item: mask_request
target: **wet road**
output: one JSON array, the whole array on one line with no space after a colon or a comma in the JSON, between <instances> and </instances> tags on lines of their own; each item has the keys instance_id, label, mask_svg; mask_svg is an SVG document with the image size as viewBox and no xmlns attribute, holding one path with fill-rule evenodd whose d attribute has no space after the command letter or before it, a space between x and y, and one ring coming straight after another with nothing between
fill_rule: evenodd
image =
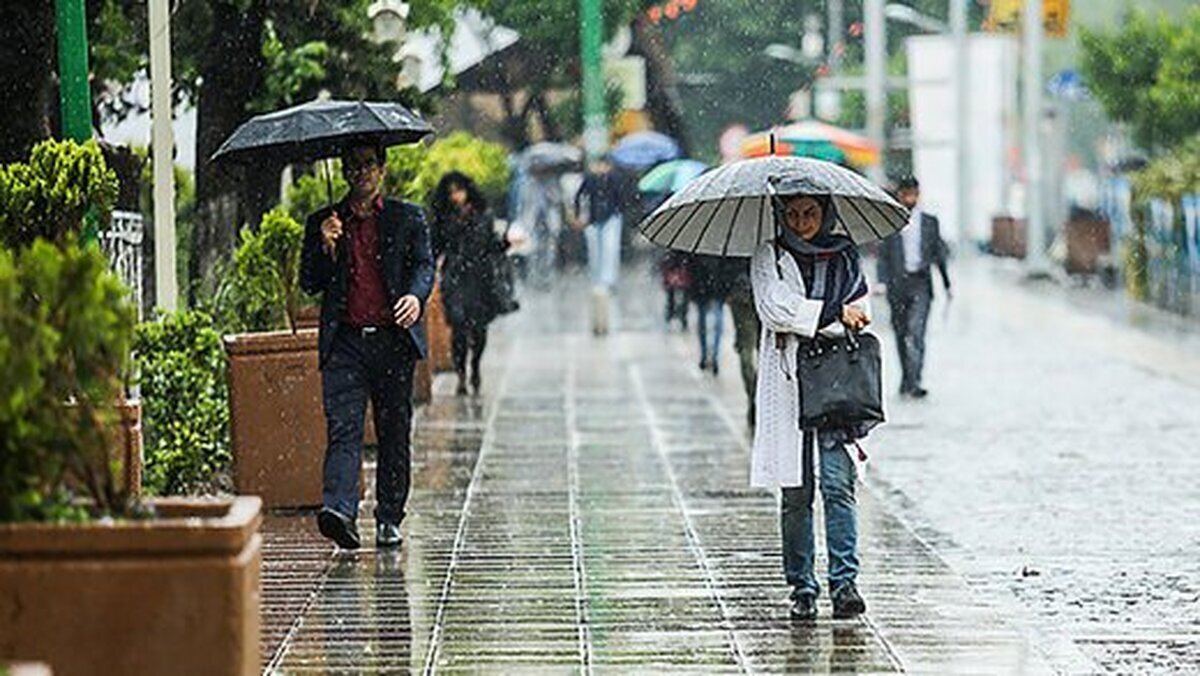
<instances>
[{"instance_id":1,"label":"wet road","mask_svg":"<svg viewBox=\"0 0 1200 676\"><path fill-rule=\"evenodd\" d=\"M778 552L778 507L773 494L747 488L748 454L731 354L720 382L696 373L691 342L663 332L658 322L659 298L652 280L637 275L623 284L617 333L597 340L586 329L586 289L576 279L550 295L526 295L522 312L499 323L488 355L482 399L454 398L451 379L438 379L434 402L419 414L414 453L416 475L402 551L335 554L311 532L311 518L279 516L267 522L263 582L264 660L267 671L285 673L371 671L615 672L645 671L816 672L965 671L1038 673L1046 669L1008 606L976 591L869 490L860 493L861 585L870 613L858 620L833 622L823 599L820 621L808 626L790 623ZM373 525L364 517L359 530L368 535Z\"/></svg>"}]
</instances>

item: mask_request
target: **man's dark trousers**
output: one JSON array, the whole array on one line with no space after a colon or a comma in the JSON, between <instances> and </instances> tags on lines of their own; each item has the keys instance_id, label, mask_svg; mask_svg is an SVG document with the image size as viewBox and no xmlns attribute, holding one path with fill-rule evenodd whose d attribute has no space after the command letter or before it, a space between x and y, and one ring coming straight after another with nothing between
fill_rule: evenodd
<instances>
[{"instance_id":1,"label":"man's dark trousers","mask_svg":"<svg viewBox=\"0 0 1200 676\"><path fill-rule=\"evenodd\" d=\"M410 486L412 398L414 367L419 355L408 333L395 327L361 328L342 326L337 329L329 357L323 371L323 394L327 423L328 446L324 469L324 505L355 519L358 512L359 485L366 405L369 396L374 408L374 420L378 444L375 520L398 525L402 520Z\"/></svg>"},{"instance_id":2,"label":"man's dark trousers","mask_svg":"<svg viewBox=\"0 0 1200 676\"><path fill-rule=\"evenodd\" d=\"M921 272L900 274L887 285L887 296L891 311L891 319L897 340L902 370L901 392L911 392L922 387L922 372L924 363L926 327L932 299L932 281L930 271L926 270Z\"/></svg>"}]
</instances>

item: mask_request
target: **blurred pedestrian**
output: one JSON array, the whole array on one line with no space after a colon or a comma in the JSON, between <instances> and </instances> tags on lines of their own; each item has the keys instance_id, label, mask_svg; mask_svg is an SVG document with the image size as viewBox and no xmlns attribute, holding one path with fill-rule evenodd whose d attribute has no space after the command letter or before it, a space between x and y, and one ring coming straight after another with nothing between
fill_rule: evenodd
<instances>
[{"instance_id":1,"label":"blurred pedestrian","mask_svg":"<svg viewBox=\"0 0 1200 676\"><path fill-rule=\"evenodd\" d=\"M511 300L502 297L506 292L500 279L497 257L504 257L509 246L507 238L496 233L494 219L487 202L472 179L461 172L453 171L444 175L436 187L432 199L434 257L441 261L441 282L442 300L451 330L453 363L458 377L457 395L467 394L468 372L471 390L478 395L481 385L481 362L487 343L489 324L506 309Z\"/></svg>"},{"instance_id":2,"label":"blurred pedestrian","mask_svg":"<svg viewBox=\"0 0 1200 676\"><path fill-rule=\"evenodd\" d=\"M665 294L665 320L669 330L672 321L678 320L683 331L688 329L688 291L691 285L690 275L687 264L687 254L669 249L659 262L662 286Z\"/></svg>"},{"instance_id":3,"label":"blurred pedestrian","mask_svg":"<svg viewBox=\"0 0 1200 676\"><path fill-rule=\"evenodd\" d=\"M837 335L869 325L867 286L857 251L849 237L832 234L837 214L829 196L792 196L776 206L776 218L782 223L777 240L759 246L750 265L755 305L762 324L757 381L757 418L752 455L751 485L781 489L781 529L785 577L792 589L790 614L797 619L810 620L817 616L816 600L820 590L814 571L813 501L815 490L812 463L804 464L814 446L819 449L820 483L824 506L829 585L835 619L853 617L865 611L865 604L855 587L858 572L855 485L856 468L845 445L863 435L862 429L800 429L800 392L797 377L800 342L819 333Z\"/></svg>"},{"instance_id":4,"label":"blurred pedestrian","mask_svg":"<svg viewBox=\"0 0 1200 676\"><path fill-rule=\"evenodd\" d=\"M723 332L725 303L731 289L736 271L730 264L737 265L736 259L729 259L713 256L694 254L688 260L687 267L690 279L689 296L697 309L697 327L701 355L699 367L702 371L710 371L716 376L719 372L720 343Z\"/></svg>"},{"instance_id":5,"label":"blurred pedestrian","mask_svg":"<svg viewBox=\"0 0 1200 676\"><path fill-rule=\"evenodd\" d=\"M733 259L735 266L732 272L732 280L728 301L734 325L734 345L739 358L742 380L747 399L747 423L753 428L755 421L755 398L757 374L758 347L761 331L761 325L755 308L750 273L750 266L745 259Z\"/></svg>"},{"instance_id":6,"label":"blurred pedestrian","mask_svg":"<svg viewBox=\"0 0 1200 676\"><path fill-rule=\"evenodd\" d=\"M884 284L901 363L902 375L900 394L905 397L924 398L929 394L921 382L926 348L925 335L933 294L931 267L936 266L940 274L947 299L951 298L951 285L947 268L947 247L941 236L938 219L919 207L920 187L916 178L909 176L897 181L896 192L898 201L910 211L909 224L899 232L888 237L882 244L878 265L879 281Z\"/></svg>"},{"instance_id":7,"label":"blurred pedestrian","mask_svg":"<svg viewBox=\"0 0 1200 676\"><path fill-rule=\"evenodd\" d=\"M385 150L373 145L359 145L342 152L342 172L351 190L341 202L311 214L306 221L299 280L304 291L322 296L318 343L328 444L323 469L323 505L317 519L320 532L346 550L361 546L356 524L359 501L365 414L368 396L373 406L378 445L376 488L376 545L395 548L401 544L401 526L410 486L412 395L415 362L426 355L426 335L421 319L434 282L435 268L424 211L416 205L384 197L380 190L385 173Z\"/></svg>"},{"instance_id":8,"label":"blurred pedestrian","mask_svg":"<svg viewBox=\"0 0 1200 676\"><path fill-rule=\"evenodd\" d=\"M529 268L529 278L533 285L542 288L549 288L556 267L559 237L562 230L563 216L565 207L560 173L553 170L530 170L523 175L523 182L519 192L519 216L532 241L532 255Z\"/></svg>"},{"instance_id":9,"label":"blurred pedestrian","mask_svg":"<svg viewBox=\"0 0 1200 676\"><path fill-rule=\"evenodd\" d=\"M622 181L607 158L601 158L592 163L575 198L575 228L583 228L586 242L589 276L592 287L592 321L593 333L597 335L607 334L609 327L609 301L618 279L620 263L622 220Z\"/></svg>"}]
</instances>

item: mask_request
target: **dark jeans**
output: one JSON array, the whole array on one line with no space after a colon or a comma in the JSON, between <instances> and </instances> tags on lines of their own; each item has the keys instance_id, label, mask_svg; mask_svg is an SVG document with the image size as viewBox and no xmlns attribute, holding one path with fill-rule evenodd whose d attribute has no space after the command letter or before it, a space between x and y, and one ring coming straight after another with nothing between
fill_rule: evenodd
<instances>
[{"instance_id":1,"label":"dark jeans","mask_svg":"<svg viewBox=\"0 0 1200 676\"><path fill-rule=\"evenodd\" d=\"M403 518L410 484L412 400L414 369L418 354L409 336L394 327L379 328L369 332L349 327L340 327L334 339L331 352L322 374L324 409L327 422L328 447L325 455L323 505L357 519L365 417L368 395L373 406L378 445L375 517L378 521L399 524Z\"/></svg>"},{"instance_id":2,"label":"dark jeans","mask_svg":"<svg viewBox=\"0 0 1200 676\"><path fill-rule=\"evenodd\" d=\"M739 356L743 384L749 404L751 420L752 419L756 392L756 386L758 347L761 331L761 324L752 299L742 299L735 296L729 300L735 331L735 348Z\"/></svg>"},{"instance_id":3,"label":"dark jeans","mask_svg":"<svg viewBox=\"0 0 1200 676\"><path fill-rule=\"evenodd\" d=\"M481 359L487 343L488 329L487 324L479 325L472 323L452 326L452 357L455 370L460 374L466 373L467 363L469 357L472 373L479 373Z\"/></svg>"},{"instance_id":4,"label":"dark jeans","mask_svg":"<svg viewBox=\"0 0 1200 676\"><path fill-rule=\"evenodd\" d=\"M925 334L932 298L932 286L930 274L926 273L907 274L888 285L887 296L891 311L891 320L895 334L902 368L901 391L908 391L921 387L925 350Z\"/></svg>"},{"instance_id":5,"label":"dark jeans","mask_svg":"<svg viewBox=\"0 0 1200 676\"><path fill-rule=\"evenodd\" d=\"M856 468L840 439L818 435L820 476L819 483L824 506L828 567L828 579L831 591L848 582L854 582L858 573L855 484ZM781 528L785 576L794 594L819 595L819 586L814 571L813 499L815 486L782 487Z\"/></svg>"}]
</instances>

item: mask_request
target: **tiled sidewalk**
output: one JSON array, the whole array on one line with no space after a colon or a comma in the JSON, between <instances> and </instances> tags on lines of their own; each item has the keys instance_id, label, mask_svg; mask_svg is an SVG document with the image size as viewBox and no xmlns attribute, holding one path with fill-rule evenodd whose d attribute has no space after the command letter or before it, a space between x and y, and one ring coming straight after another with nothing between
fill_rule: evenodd
<instances>
[{"instance_id":1,"label":"tiled sidewalk","mask_svg":"<svg viewBox=\"0 0 1200 676\"><path fill-rule=\"evenodd\" d=\"M789 621L779 553L778 506L772 493L747 488L748 451L740 417L679 353L677 340L655 327L656 296L649 282L634 280L621 291L622 331L598 340L585 331L586 289L574 282L549 295L527 297L522 312L500 323L490 352L483 400L455 399L450 381L439 380L434 403L419 414L415 444L415 478L404 547L397 555L372 550L335 554L312 533L311 517L280 517L267 522L263 583L264 665L271 673L493 671L512 673L695 671L762 672L889 671L1035 673L1045 670L1020 633L972 595L964 581L865 490L860 490L860 585L870 609L865 618L834 622L823 598L819 622L800 626ZM363 518L359 530L368 535L373 525Z\"/></svg>"}]
</instances>

